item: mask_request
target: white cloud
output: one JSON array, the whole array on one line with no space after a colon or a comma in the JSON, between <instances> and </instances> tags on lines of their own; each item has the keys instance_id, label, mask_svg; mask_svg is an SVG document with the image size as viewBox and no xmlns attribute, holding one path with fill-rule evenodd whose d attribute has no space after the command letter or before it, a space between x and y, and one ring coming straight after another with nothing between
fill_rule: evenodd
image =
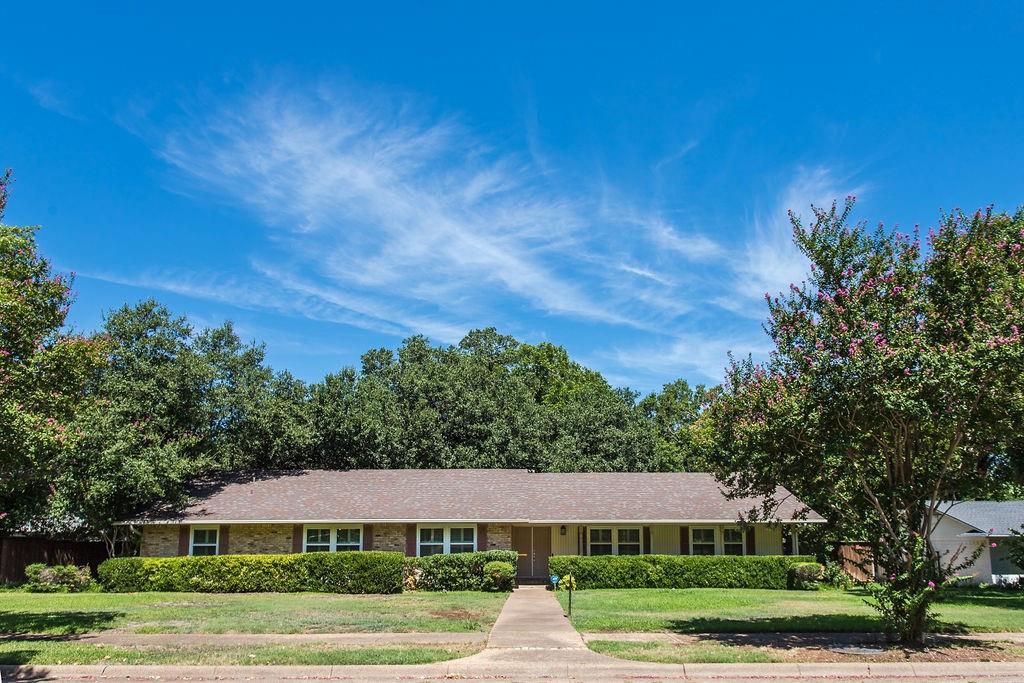
<instances>
[{"instance_id":1,"label":"white cloud","mask_svg":"<svg viewBox=\"0 0 1024 683\"><path fill-rule=\"evenodd\" d=\"M26 85L29 93L41 107L52 111L71 119L80 120L80 115L74 111L69 101L66 91L53 81L49 80L41 80Z\"/></svg>"},{"instance_id":2,"label":"white cloud","mask_svg":"<svg viewBox=\"0 0 1024 683\"><path fill-rule=\"evenodd\" d=\"M714 332L696 332L680 334L663 343L642 345L626 348L617 348L603 355L620 367L652 377L672 378L695 372L712 382L720 382L723 378L730 351L735 357L744 357L748 355L762 356L770 352L770 344L765 336L753 337L750 330L733 329Z\"/></svg>"},{"instance_id":3,"label":"white cloud","mask_svg":"<svg viewBox=\"0 0 1024 683\"><path fill-rule=\"evenodd\" d=\"M782 190L766 212L760 212L755 216L750 234L742 254L735 264L736 278L736 290L741 298L719 297L715 302L730 311L759 318L764 316L764 307L759 304L766 292L773 294L785 290L790 283L798 283L806 279L809 264L793 243L792 228L788 215L790 210L804 219L811 215L811 206L827 207L851 194L860 194L861 188L852 187L848 180L837 178L828 167L800 168L794 178Z\"/></svg>"},{"instance_id":4,"label":"white cloud","mask_svg":"<svg viewBox=\"0 0 1024 683\"><path fill-rule=\"evenodd\" d=\"M259 252L253 271L228 284L203 275L192 286L193 296L234 300L234 290L299 292L308 302L304 310L324 308L377 329L385 323L406 333L422 332L447 341L474 323L503 325L509 308L525 307L544 314L640 329L659 329L691 308L675 277L663 275L665 256L707 262L722 258L722 247L703 235L683 232L655 212L637 210L628 200L597 202L585 188L556 187L549 161L542 167L530 154L498 153L489 142L454 117L431 115L411 97L390 93L322 86L300 89L278 84L231 99L182 108L182 117L169 125L135 124L129 127L152 142L155 150L188 184L254 212L269 230L273 253ZM242 300L258 306L258 297L243 296ZM228 294L217 294L217 286L229 286ZM163 283L181 289L180 280Z\"/></svg>"}]
</instances>

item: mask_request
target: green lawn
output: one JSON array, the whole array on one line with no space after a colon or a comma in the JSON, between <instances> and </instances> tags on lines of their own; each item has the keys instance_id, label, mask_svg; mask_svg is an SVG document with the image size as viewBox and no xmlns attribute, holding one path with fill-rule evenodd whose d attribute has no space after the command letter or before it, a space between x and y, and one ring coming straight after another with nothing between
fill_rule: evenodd
<instances>
[{"instance_id":1,"label":"green lawn","mask_svg":"<svg viewBox=\"0 0 1024 683\"><path fill-rule=\"evenodd\" d=\"M675 644L655 642L634 642L607 640L598 640L588 643L588 647L594 651L623 659L652 662L685 664L692 663L770 663L784 660L767 652L711 642L701 643L683 647Z\"/></svg>"},{"instance_id":2,"label":"green lawn","mask_svg":"<svg viewBox=\"0 0 1024 683\"><path fill-rule=\"evenodd\" d=\"M78 594L36 594L6 590L0 596L0 634L72 634L117 629L141 633L333 633L356 632L468 632L489 630L505 601L506 594L474 592L425 593L405 593L396 595L276 594L135 593L131 594L84 593Z\"/></svg>"},{"instance_id":3,"label":"green lawn","mask_svg":"<svg viewBox=\"0 0 1024 683\"><path fill-rule=\"evenodd\" d=\"M446 660L466 656L479 650L479 646L465 645L433 646L405 645L382 647L356 647L317 643L306 643L298 645L220 646L194 647L120 647L53 640L14 640L0 642L0 664L142 664L221 665L243 664L260 665L344 665L373 664L420 664Z\"/></svg>"},{"instance_id":4,"label":"green lawn","mask_svg":"<svg viewBox=\"0 0 1024 683\"><path fill-rule=\"evenodd\" d=\"M668 631L682 633L749 632L879 632L883 627L873 611L863 600L866 594L861 591L784 591L741 589L686 589L680 590L637 589L576 591L573 596L573 624L579 631L590 632ZM1024 593L985 589L964 589L949 593L937 607L941 630L953 632L974 631L979 632L1024 631ZM568 599L568 594L560 591L557 596L565 609Z\"/></svg>"}]
</instances>

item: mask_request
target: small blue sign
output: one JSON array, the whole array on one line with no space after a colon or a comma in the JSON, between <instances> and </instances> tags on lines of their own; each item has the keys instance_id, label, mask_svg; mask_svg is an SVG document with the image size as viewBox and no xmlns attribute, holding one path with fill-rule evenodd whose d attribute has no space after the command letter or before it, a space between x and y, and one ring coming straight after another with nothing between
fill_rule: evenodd
<instances>
[{"instance_id":1,"label":"small blue sign","mask_svg":"<svg viewBox=\"0 0 1024 683\"><path fill-rule=\"evenodd\" d=\"M560 577L557 575L551 575L550 578L552 584L556 586L558 582Z\"/></svg>"}]
</instances>

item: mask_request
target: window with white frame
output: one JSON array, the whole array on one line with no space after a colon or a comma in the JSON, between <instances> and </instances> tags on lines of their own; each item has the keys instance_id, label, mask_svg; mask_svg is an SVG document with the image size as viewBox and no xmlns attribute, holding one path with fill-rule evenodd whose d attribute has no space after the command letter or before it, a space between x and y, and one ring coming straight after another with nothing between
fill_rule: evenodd
<instances>
[{"instance_id":1,"label":"window with white frame","mask_svg":"<svg viewBox=\"0 0 1024 683\"><path fill-rule=\"evenodd\" d=\"M361 526L307 526L305 530L304 545L304 552L321 552L361 550Z\"/></svg>"},{"instance_id":2,"label":"window with white frame","mask_svg":"<svg viewBox=\"0 0 1024 683\"><path fill-rule=\"evenodd\" d=\"M612 540L612 528L592 528L589 530L590 542L590 555L612 555L614 547Z\"/></svg>"},{"instance_id":3,"label":"window with white frame","mask_svg":"<svg viewBox=\"0 0 1024 683\"><path fill-rule=\"evenodd\" d=\"M745 540L743 531L738 528L723 528L723 553L726 555L745 555Z\"/></svg>"},{"instance_id":4,"label":"window with white frame","mask_svg":"<svg viewBox=\"0 0 1024 683\"><path fill-rule=\"evenodd\" d=\"M422 557L438 554L473 552L476 548L476 527L446 526L431 527L423 526L418 529L418 555Z\"/></svg>"},{"instance_id":5,"label":"window with white frame","mask_svg":"<svg viewBox=\"0 0 1024 683\"><path fill-rule=\"evenodd\" d=\"M642 553L641 531L640 527L591 527L589 531L589 555L638 555Z\"/></svg>"},{"instance_id":6,"label":"window with white frame","mask_svg":"<svg viewBox=\"0 0 1024 683\"><path fill-rule=\"evenodd\" d=\"M361 527L338 527L336 531L335 551L356 551L361 549Z\"/></svg>"},{"instance_id":7,"label":"window with white frame","mask_svg":"<svg viewBox=\"0 0 1024 683\"><path fill-rule=\"evenodd\" d=\"M715 555L715 529L713 528L691 528L691 538L690 551L692 555Z\"/></svg>"},{"instance_id":8,"label":"window with white frame","mask_svg":"<svg viewBox=\"0 0 1024 683\"><path fill-rule=\"evenodd\" d=\"M305 552L327 552L331 551L331 534L332 530L329 528L306 528L305 535Z\"/></svg>"},{"instance_id":9,"label":"window with white frame","mask_svg":"<svg viewBox=\"0 0 1024 683\"><path fill-rule=\"evenodd\" d=\"M442 527L430 528L419 528L419 556L428 556L438 554L443 554L445 551L444 547L445 529Z\"/></svg>"},{"instance_id":10,"label":"window with white frame","mask_svg":"<svg viewBox=\"0 0 1024 683\"><path fill-rule=\"evenodd\" d=\"M213 556L218 554L218 527L193 527L191 534L190 555L197 556Z\"/></svg>"},{"instance_id":11,"label":"window with white frame","mask_svg":"<svg viewBox=\"0 0 1024 683\"><path fill-rule=\"evenodd\" d=\"M452 553L473 552L475 549L475 527L459 527L450 529L449 552Z\"/></svg>"},{"instance_id":12,"label":"window with white frame","mask_svg":"<svg viewBox=\"0 0 1024 683\"><path fill-rule=\"evenodd\" d=\"M639 528L621 528L616 530L617 542L616 554L621 555L641 555L641 532Z\"/></svg>"}]
</instances>

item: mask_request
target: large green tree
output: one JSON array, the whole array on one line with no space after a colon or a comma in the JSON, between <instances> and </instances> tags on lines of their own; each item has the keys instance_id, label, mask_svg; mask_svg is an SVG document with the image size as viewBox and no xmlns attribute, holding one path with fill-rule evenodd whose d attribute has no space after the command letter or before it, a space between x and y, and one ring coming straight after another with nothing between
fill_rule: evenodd
<instances>
[{"instance_id":1,"label":"large green tree","mask_svg":"<svg viewBox=\"0 0 1024 683\"><path fill-rule=\"evenodd\" d=\"M770 317L766 328L776 347L767 363L737 362L730 368L722 397L712 407L721 477L738 493L775 496L775 486L781 482L840 527L877 539L875 558L888 580L875 596L889 626L907 642L922 642L934 589L958 562L939 558L932 546L930 516L940 501L984 496L994 488L992 465L1014 445L1024 413L1024 345L1019 332L1024 324L1024 213L1010 215L987 212L948 215L922 246L918 239L850 223L851 199L843 209L817 210L811 227L793 219L795 242L812 265L808 281L777 297L767 296Z\"/></svg>"},{"instance_id":2,"label":"large green tree","mask_svg":"<svg viewBox=\"0 0 1024 683\"><path fill-rule=\"evenodd\" d=\"M83 436L76 426L76 416L89 402L84 390L88 377L103 360L103 342L67 333L64 326L72 298L71 277L54 273L49 262L38 254L34 228L6 226L2 222L11 177L10 170L0 177L0 531L45 526L48 505L65 456L76 450Z\"/></svg>"}]
</instances>

